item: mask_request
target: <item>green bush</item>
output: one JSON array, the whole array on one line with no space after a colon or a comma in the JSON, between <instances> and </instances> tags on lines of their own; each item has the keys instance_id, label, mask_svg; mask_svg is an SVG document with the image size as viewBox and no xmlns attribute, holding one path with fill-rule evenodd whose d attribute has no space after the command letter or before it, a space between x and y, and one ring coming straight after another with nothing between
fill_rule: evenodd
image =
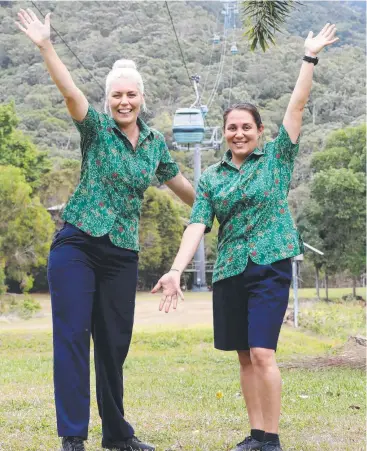
<instances>
[{"instance_id":1,"label":"green bush","mask_svg":"<svg viewBox=\"0 0 367 451\"><path fill-rule=\"evenodd\" d=\"M12 315L17 316L23 319L29 319L41 310L41 306L39 301L28 294L25 294L23 298L19 296L15 295L6 295L0 298L0 315L7 316Z\"/></svg>"},{"instance_id":2,"label":"green bush","mask_svg":"<svg viewBox=\"0 0 367 451\"><path fill-rule=\"evenodd\" d=\"M341 303L333 304L321 301L313 304L312 307L301 310L299 317L299 322L300 326L317 334L332 337L336 337L342 340L346 340L351 335L357 334L364 330L365 326L365 309L360 303L356 302Z\"/></svg>"}]
</instances>

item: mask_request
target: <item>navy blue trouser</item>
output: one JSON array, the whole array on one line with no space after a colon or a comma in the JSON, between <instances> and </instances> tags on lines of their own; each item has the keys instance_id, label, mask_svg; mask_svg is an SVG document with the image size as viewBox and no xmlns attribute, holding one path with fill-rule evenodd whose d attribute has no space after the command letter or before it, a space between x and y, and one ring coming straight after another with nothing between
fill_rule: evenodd
<instances>
[{"instance_id":1,"label":"navy blue trouser","mask_svg":"<svg viewBox=\"0 0 367 451\"><path fill-rule=\"evenodd\" d=\"M134 434L132 426L124 419L122 367L129 349L133 326L137 277L138 256L136 252L114 246L107 235L98 238L92 237L67 222L56 236L51 246L48 267L48 276L52 305L54 360L54 380L58 436L78 436L87 439L90 410L90 336L93 335L98 409L102 420L103 446L108 447L115 445Z\"/></svg>"}]
</instances>

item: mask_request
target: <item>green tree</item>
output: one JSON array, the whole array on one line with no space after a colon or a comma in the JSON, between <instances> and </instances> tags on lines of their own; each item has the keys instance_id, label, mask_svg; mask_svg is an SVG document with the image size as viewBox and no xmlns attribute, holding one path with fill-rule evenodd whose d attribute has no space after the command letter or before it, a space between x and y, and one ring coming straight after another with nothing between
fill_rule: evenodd
<instances>
[{"instance_id":1,"label":"green tree","mask_svg":"<svg viewBox=\"0 0 367 451\"><path fill-rule=\"evenodd\" d=\"M37 190L37 192L43 205L47 208L56 205L60 205L66 202L78 184L80 176L80 161L76 160L58 158L53 160L54 165L53 169L44 176Z\"/></svg>"},{"instance_id":2,"label":"green tree","mask_svg":"<svg viewBox=\"0 0 367 451\"><path fill-rule=\"evenodd\" d=\"M180 215L180 210L177 204L166 191L160 190L158 197L159 212L158 219L158 229L161 239L162 245L161 264L159 270L162 274L168 270L171 266L174 258L178 250L184 228L182 219Z\"/></svg>"},{"instance_id":3,"label":"green tree","mask_svg":"<svg viewBox=\"0 0 367 451\"><path fill-rule=\"evenodd\" d=\"M139 261L140 277L140 284L145 288L151 286L162 274L168 270L178 250L184 226L181 214L181 206L179 202L174 200L166 190L158 189L154 187L149 187L145 194L142 210L140 226L140 244L141 248Z\"/></svg>"},{"instance_id":4,"label":"green tree","mask_svg":"<svg viewBox=\"0 0 367 451\"><path fill-rule=\"evenodd\" d=\"M363 124L356 127L350 127L336 131L330 134L327 139L326 144L322 152L315 153L312 160L311 167L317 172L324 171L333 168L345 168L350 169L354 172L366 173L366 125Z\"/></svg>"},{"instance_id":5,"label":"green tree","mask_svg":"<svg viewBox=\"0 0 367 451\"><path fill-rule=\"evenodd\" d=\"M304 205L297 216L297 225L303 239L317 249L325 251L325 244L319 233L318 227L318 223L321 216L319 206L314 199L309 199ZM331 259L328 260L326 257L313 252L307 252L307 259L311 260L315 270L315 285L317 297L320 300L320 281L322 272L324 273L327 283L328 274L334 272ZM326 299L328 299L328 283L325 284L326 292Z\"/></svg>"},{"instance_id":6,"label":"green tree","mask_svg":"<svg viewBox=\"0 0 367 451\"><path fill-rule=\"evenodd\" d=\"M326 277L330 273L337 271L348 270L353 279L353 294L355 295L356 280L365 269L365 248L366 244L365 233L365 217L366 213L365 202L366 187L365 182L365 156L366 152L365 137L365 125L351 127L333 132L328 136L324 150L314 155L312 159L311 166L315 172L310 188L310 199L305 208L299 224L305 238L312 234L314 239L325 253L325 260L314 257L315 265L324 265Z\"/></svg>"},{"instance_id":7,"label":"green tree","mask_svg":"<svg viewBox=\"0 0 367 451\"><path fill-rule=\"evenodd\" d=\"M158 272L161 265L162 251L162 244L159 232L159 226L158 222L159 208L157 188L150 187L145 193L141 216L140 227L140 246L139 267L141 271L150 276Z\"/></svg>"},{"instance_id":8,"label":"green tree","mask_svg":"<svg viewBox=\"0 0 367 451\"><path fill-rule=\"evenodd\" d=\"M16 117L14 103L0 105L0 165L9 165L17 167L21 169L27 182L33 188L39 186L42 178L50 169L50 162L46 152L39 152L34 145L17 127L19 121Z\"/></svg>"},{"instance_id":9,"label":"green tree","mask_svg":"<svg viewBox=\"0 0 367 451\"><path fill-rule=\"evenodd\" d=\"M327 260L325 264L327 269L342 270L349 270L354 277L360 275L363 270L361 263L365 254L365 187L364 176L360 173L355 173L349 169L342 168L319 172L315 176L311 186L311 195L316 204L310 215L311 222L318 227L319 236L323 241Z\"/></svg>"},{"instance_id":10,"label":"green tree","mask_svg":"<svg viewBox=\"0 0 367 451\"><path fill-rule=\"evenodd\" d=\"M6 277L19 282L23 291L29 291L33 284L32 270L45 264L55 226L48 213L40 203L38 197L31 197L32 189L26 181L21 169L10 166L0 166L0 202L1 206L0 213L0 262L4 269Z\"/></svg>"}]
</instances>

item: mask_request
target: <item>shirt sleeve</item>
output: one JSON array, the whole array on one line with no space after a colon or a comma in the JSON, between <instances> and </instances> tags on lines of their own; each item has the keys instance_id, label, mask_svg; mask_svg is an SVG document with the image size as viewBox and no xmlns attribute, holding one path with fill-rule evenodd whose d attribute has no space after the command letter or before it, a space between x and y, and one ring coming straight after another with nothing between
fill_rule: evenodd
<instances>
[{"instance_id":1,"label":"shirt sleeve","mask_svg":"<svg viewBox=\"0 0 367 451\"><path fill-rule=\"evenodd\" d=\"M87 150L95 136L97 135L101 122L99 113L89 104L87 113L84 119L80 122L74 119L73 118L73 122L80 134L81 140L80 147L81 145L81 152L83 156Z\"/></svg>"},{"instance_id":2,"label":"shirt sleeve","mask_svg":"<svg viewBox=\"0 0 367 451\"><path fill-rule=\"evenodd\" d=\"M179 172L179 168L177 164L173 159L171 155L165 142L163 140L163 149L160 161L158 166L156 170L156 176L160 184L162 184L166 182L176 176Z\"/></svg>"},{"instance_id":3,"label":"shirt sleeve","mask_svg":"<svg viewBox=\"0 0 367 451\"><path fill-rule=\"evenodd\" d=\"M205 233L210 232L213 225L215 214L212 202L210 198L210 195L206 185L204 175L202 175L199 181L196 193L196 198L193 206L189 224L198 223L206 225Z\"/></svg>"},{"instance_id":4,"label":"shirt sleeve","mask_svg":"<svg viewBox=\"0 0 367 451\"><path fill-rule=\"evenodd\" d=\"M298 153L299 149L299 143L300 137L298 137L296 143L292 143L288 133L283 124L282 124L279 130L278 135L273 142L274 146L275 154L275 158L282 159L290 163L293 163Z\"/></svg>"}]
</instances>

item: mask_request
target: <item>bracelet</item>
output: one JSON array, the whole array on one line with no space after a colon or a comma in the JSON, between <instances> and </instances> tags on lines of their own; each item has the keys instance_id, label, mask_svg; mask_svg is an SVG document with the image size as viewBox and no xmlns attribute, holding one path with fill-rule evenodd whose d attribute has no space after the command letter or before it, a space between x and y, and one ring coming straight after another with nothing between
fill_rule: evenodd
<instances>
[{"instance_id":1,"label":"bracelet","mask_svg":"<svg viewBox=\"0 0 367 451\"><path fill-rule=\"evenodd\" d=\"M309 63L313 63L316 66L318 63L319 59L316 57L312 57L304 55L306 56L303 57L303 61L305 61Z\"/></svg>"},{"instance_id":2,"label":"bracelet","mask_svg":"<svg viewBox=\"0 0 367 451\"><path fill-rule=\"evenodd\" d=\"M180 270L173 268L171 268L170 271L174 271L181 272Z\"/></svg>"}]
</instances>

